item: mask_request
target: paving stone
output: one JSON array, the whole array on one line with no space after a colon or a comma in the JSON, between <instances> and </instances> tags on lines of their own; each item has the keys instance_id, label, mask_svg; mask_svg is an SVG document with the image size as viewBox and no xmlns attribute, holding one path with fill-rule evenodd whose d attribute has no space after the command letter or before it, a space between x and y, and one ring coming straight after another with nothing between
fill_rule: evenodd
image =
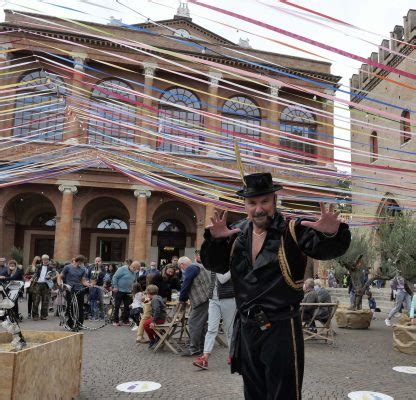
<instances>
[{"instance_id":1,"label":"paving stone","mask_svg":"<svg viewBox=\"0 0 416 400\"><path fill-rule=\"evenodd\" d=\"M145 399L185 399L234 400L243 399L243 388L241 376L229 374L229 367L226 363L227 349L216 347L210 360L210 371L201 371L192 366L192 359L177 356L166 350L155 354L147 349L147 345L136 345L134 333L127 327L106 326L96 331L86 331L84 335L84 349L80 400ZM384 325L385 314L379 313L369 330L349 330L337 329L336 342L334 346L318 343L305 343L306 357L303 400L335 400L347 399L348 392L362 390L377 391L391 395L397 400L408 400L415 399L414 390L416 379L413 375L401 374L392 370L395 365L405 365L416 366L416 357L396 352L392 348L392 330ZM116 391L116 386L120 383L137 380L147 380L161 383L162 387L154 392L139 394L128 394ZM46 321L23 320L22 328L33 330L62 330L58 319L52 316ZM26 310L26 304L21 302L21 310Z\"/></svg>"}]
</instances>

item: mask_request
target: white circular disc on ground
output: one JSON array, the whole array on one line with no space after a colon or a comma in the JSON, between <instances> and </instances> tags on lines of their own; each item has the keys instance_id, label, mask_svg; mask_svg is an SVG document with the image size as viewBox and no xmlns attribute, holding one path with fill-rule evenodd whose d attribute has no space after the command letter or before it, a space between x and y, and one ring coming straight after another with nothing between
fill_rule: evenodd
<instances>
[{"instance_id":1,"label":"white circular disc on ground","mask_svg":"<svg viewBox=\"0 0 416 400\"><path fill-rule=\"evenodd\" d=\"M382 393L370 391L354 391L356 392L351 392L348 394L348 398L354 400L394 400L394 398L388 395Z\"/></svg>"},{"instance_id":2,"label":"white circular disc on ground","mask_svg":"<svg viewBox=\"0 0 416 400\"><path fill-rule=\"evenodd\" d=\"M410 374L416 374L416 367L408 366L397 366L393 367L393 370L398 372Z\"/></svg>"},{"instance_id":3,"label":"white circular disc on ground","mask_svg":"<svg viewBox=\"0 0 416 400\"><path fill-rule=\"evenodd\" d=\"M156 382L148 381L135 381L131 382L128 382L117 385L116 389L123 392L130 393L143 393L158 390L161 386L161 384Z\"/></svg>"}]
</instances>

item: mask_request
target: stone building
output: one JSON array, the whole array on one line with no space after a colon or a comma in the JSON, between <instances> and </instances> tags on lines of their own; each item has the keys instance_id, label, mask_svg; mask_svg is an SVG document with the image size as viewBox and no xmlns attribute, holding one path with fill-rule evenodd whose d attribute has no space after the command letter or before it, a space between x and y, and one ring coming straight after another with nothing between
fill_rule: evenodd
<instances>
[{"instance_id":1,"label":"stone building","mask_svg":"<svg viewBox=\"0 0 416 400\"><path fill-rule=\"evenodd\" d=\"M245 172L271 170L275 178L285 178L284 196L288 199L283 205L290 206L292 200L303 192L295 183L301 181L312 185L311 191L315 196L313 177L304 178L295 168L308 168L317 171L334 171L333 156L332 103L288 86L294 83L300 87L324 91L321 87L295 78L302 76L336 85L340 78L331 74L329 63L252 49L244 43L244 53L266 60L255 66L235 59L235 52L243 48L195 23L181 8L174 19L137 25L137 29L127 29L116 23L107 25L89 24L94 30L88 31L61 19L43 15L6 11L6 20L0 26L2 37L1 61L10 67L10 73L2 79L2 88L10 85L19 93L32 93L35 84L41 89L51 84L51 75L57 89L55 94L45 94L40 98L54 103L53 117L44 122L30 108L35 101L28 96L17 97L13 118L1 118L0 135L20 144L8 150L0 148L2 160L18 160L30 153L46 158L56 148L73 145L80 146L85 143L103 146L115 137L163 153L216 164L235 169L235 160L220 159L196 146L179 146L159 139L157 133L170 129L162 117L156 118L157 123L151 124L155 109L170 110L179 121L190 121L204 128L236 130L231 122L226 124L215 118L215 114L225 114L232 120L251 122L259 128L238 128L238 133L294 149L293 174L278 167L268 168L250 163ZM120 172L99 163L88 168L55 176L40 177L36 180L0 189L0 254L8 255L13 246L23 248L25 265L36 255L46 253L63 262L80 253L92 260L98 255L108 262L118 262L128 258L150 260L170 259L173 254L192 256L203 240L203 230L214 210L208 195L206 204L196 203L150 185L144 185ZM142 130L136 135L111 123L85 122L82 93L91 102L90 114L110 100L116 100L119 93L143 104L127 115L112 113L113 120L134 124ZM288 85L265 87L264 83L254 81L249 84L237 77L199 63L183 60L178 65L167 62L169 49L244 70L278 77ZM222 78L273 95L276 99L295 100L314 107L318 105L326 114L318 114L251 96L223 84ZM161 49L137 52L107 38L121 38L135 41ZM298 142L265 133L265 128L279 129L300 136ZM54 125L53 134L46 134L29 143L20 139L30 136L33 131L49 128ZM200 113L175 109L175 100L195 110L210 111L203 119ZM240 185L238 181L217 176L202 170L197 175ZM16 60L27 57L24 72L13 73ZM314 138L317 134L325 145L313 146L302 138ZM192 35L194 48L172 39L186 39ZM312 156L304 161L296 156L296 150ZM7 116L8 105L0 104L0 115ZM295 203L312 206L300 197ZM278 68L282 73L270 71L267 66ZM231 218L238 219L241 215L233 214ZM198 79L185 78L184 73Z\"/></svg>"},{"instance_id":2,"label":"stone building","mask_svg":"<svg viewBox=\"0 0 416 400\"><path fill-rule=\"evenodd\" d=\"M415 174L414 159L416 144L413 137L415 130L414 118L415 106L414 79L363 63L358 74L354 74L350 80L351 92L351 100L358 108L350 107L351 113L352 181L353 201L354 199L353 212L356 221L360 220L371 223L382 220L385 215L397 212L403 209L414 209L416 205L413 187ZM403 26L396 25L390 35L390 40L385 39L381 42L379 51L371 53L369 60L412 73L416 75L416 47L416 10L409 10L405 17ZM361 105L375 108L377 112L358 109ZM378 112L386 112L390 114L387 118L378 116ZM370 170L364 171L363 167L369 165Z\"/></svg>"}]
</instances>

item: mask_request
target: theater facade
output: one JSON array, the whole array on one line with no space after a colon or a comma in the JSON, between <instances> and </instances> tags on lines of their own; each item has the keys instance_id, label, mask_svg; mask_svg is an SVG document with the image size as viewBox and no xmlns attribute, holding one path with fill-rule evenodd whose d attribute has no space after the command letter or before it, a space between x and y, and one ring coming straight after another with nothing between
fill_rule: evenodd
<instances>
[{"instance_id":1,"label":"theater facade","mask_svg":"<svg viewBox=\"0 0 416 400\"><path fill-rule=\"evenodd\" d=\"M182 146L159 139L158 133L172 129L154 110L169 110L177 120L189 121L204 128L230 130L237 129L234 125L215 118L215 114L252 123L260 128L239 128L237 133L293 149L295 158L288 161L295 167L293 173L274 167L247 165L246 172L270 170L275 178L283 177L287 182L282 193L283 205L290 207L290 199L302 192L296 184L299 179L295 166L334 171L332 146L312 146L302 139L321 134L320 140L331 145L333 141L332 118L333 104L294 88L290 84L325 91L307 81L299 81L295 76L304 76L336 85L340 78L331 74L329 63L253 49L244 42L236 44L195 23L185 10L179 10L173 19L138 25L136 30L114 25L88 24L104 34L80 33L70 22L43 15L6 11L6 20L0 26L2 40L0 56L1 64L8 73L1 76L1 87L15 95L12 104L0 103L0 135L10 140L1 143L0 156L1 161L25 159L26 155L35 153L47 163L55 149L65 146L80 146L80 157L86 156L82 144L104 145L114 138L133 142L155 150L157 161L163 163L163 154L171 153L183 158L214 162L227 168L236 168L234 160L221 159L197 146ZM58 261L66 261L76 254L84 254L90 261L100 255L105 262L120 262L127 258L150 261L169 259L174 255L191 255L202 244L204 227L215 210L208 195L206 204L197 203L154 186L144 184L117 170L98 162L90 167L22 182L0 189L0 255L9 256L13 247L23 248L23 263L28 264L35 255L48 254ZM196 62L184 61L179 65L169 63L155 50L141 54L106 39L106 37L127 38L166 51L173 50L240 69L278 77L289 86L240 81L236 76ZM141 103L133 112L117 114L113 107L110 119L136 125L153 134L129 135L129 130L112 124L93 121L85 123L85 116L96 110L83 107L85 97L96 109L116 98L119 93ZM321 109L330 114L325 116L250 95L243 88L240 92L224 83L223 78L271 95L280 100L292 100ZM265 60L255 66L229 57L235 50ZM299 135L298 141L266 135L263 126ZM172 37L185 40L190 37L198 44L207 44L204 51L171 41ZM200 176L237 185L239 181L200 170ZM33 107L38 100L50 104L45 109L46 119ZM52 132L30 141L23 139L42 129ZM312 157L304 159L296 159L297 150ZM175 108L175 101L187 107L186 111ZM57 91L46 90L51 83L51 75ZM229 218L236 220L244 215L232 213ZM282 73L269 71L268 66L279 69ZM199 110L211 112L204 117ZM128 145L122 151L129 153ZM24 61L24 67L17 67Z\"/></svg>"}]
</instances>

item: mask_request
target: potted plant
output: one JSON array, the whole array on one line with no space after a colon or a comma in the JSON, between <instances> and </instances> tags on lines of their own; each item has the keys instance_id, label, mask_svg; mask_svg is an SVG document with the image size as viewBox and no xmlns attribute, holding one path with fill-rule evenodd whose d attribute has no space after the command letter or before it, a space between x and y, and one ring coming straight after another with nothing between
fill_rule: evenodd
<instances>
[{"instance_id":1,"label":"potted plant","mask_svg":"<svg viewBox=\"0 0 416 400\"><path fill-rule=\"evenodd\" d=\"M372 279L364 279L375 262L375 253L373 241L370 232L357 230L353 232L350 246L347 252L342 256L332 261L332 267L337 271L341 267L348 272L354 289L353 296L350 307L346 308L339 307L335 315L338 326L343 328L360 329L365 329L370 326L372 318L372 312L369 310L363 310L362 305L363 297L372 281Z\"/></svg>"}]
</instances>

